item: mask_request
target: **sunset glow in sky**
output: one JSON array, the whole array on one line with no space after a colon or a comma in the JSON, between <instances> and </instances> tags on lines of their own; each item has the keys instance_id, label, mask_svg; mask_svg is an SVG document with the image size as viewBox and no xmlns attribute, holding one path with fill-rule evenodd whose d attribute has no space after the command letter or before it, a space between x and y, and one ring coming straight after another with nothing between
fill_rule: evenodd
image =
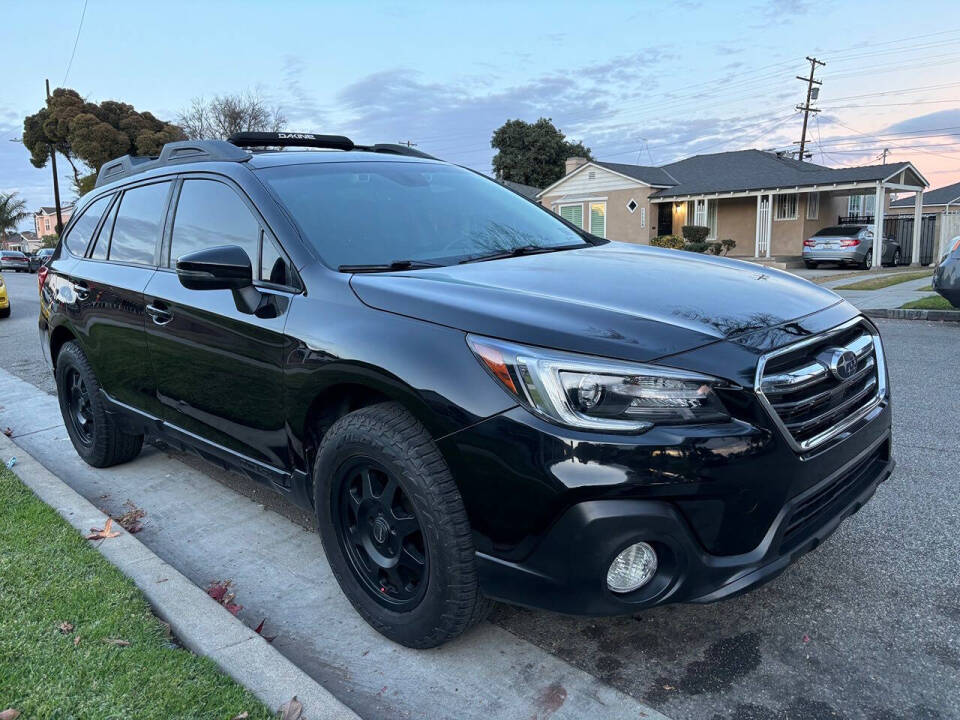
<instances>
[{"instance_id":1,"label":"sunset glow in sky","mask_svg":"<svg viewBox=\"0 0 960 720\"><path fill-rule=\"evenodd\" d=\"M50 171L33 169L19 138L24 116L42 107L44 79L75 89L90 100L118 99L170 121L195 97L257 89L283 110L291 130L345 134L360 142L412 141L428 153L490 173L490 133L509 118L550 117L571 139L582 140L599 160L660 165L693 154L742 149L791 149L800 137L801 115L793 107L804 100L806 85L794 77L809 73L808 54L828 62L816 75L824 83L807 139L813 162L835 167L872 164L886 147L889 162L911 160L935 188L960 180L960 20L954 2L927 2L920 13L901 2L819 2L815 0L727 2L460 3L168 2L161 5L89 0L78 38L83 0L47 3L42 32L37 26L36 8L27 2L6 6L0 37L10 69L0 89L0 192L20 191L32 209L52 202ZM72 197L67 176L65 198Z\"/></svg>"}]
</instances>

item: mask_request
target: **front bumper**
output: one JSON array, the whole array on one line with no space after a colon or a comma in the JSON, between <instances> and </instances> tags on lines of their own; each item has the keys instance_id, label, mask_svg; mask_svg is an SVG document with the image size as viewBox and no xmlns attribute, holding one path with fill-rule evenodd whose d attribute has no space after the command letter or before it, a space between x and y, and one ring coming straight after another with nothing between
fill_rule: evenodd
<instances>
[{"instance_id":1,"label":"front bumper","mask_svg":"<svg viewBox=\"0 0 960 720\"><path fill-rule=\"evenodd\" d=\"M893 470L889 432L859 456L784 506L756 549L737 555L711 555L697 540L686 518L669 502L626 499L587 501L571 506L524 562L512 562L479 552L478 564L481 586L489 597L563 613L594 616L626 614L651 606L675 602L713 602L749 591L777 577L787 566L828 538L845 519L858 511ZM633 593L615 594L606 587L606 572L613 558L628 545L641 541L650 543L658 553L658 572L648 584Z\"/></svg>"},{"instance_id":2,"label":"front bumper","mask_svg":"<svg viewBox=\"0 0 960 720\"><path fill-rule=\"evenodd\" d=\"M8 308L10 304L5 288L0 289L0 309L4 309Z\"/></svg>"}]
</instances>

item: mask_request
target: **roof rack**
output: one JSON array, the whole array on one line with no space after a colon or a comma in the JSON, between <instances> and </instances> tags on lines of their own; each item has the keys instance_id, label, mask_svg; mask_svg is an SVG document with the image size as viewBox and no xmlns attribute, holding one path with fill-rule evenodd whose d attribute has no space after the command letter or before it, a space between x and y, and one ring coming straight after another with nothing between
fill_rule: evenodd
<instances>
[{"instance_id":1,"label":"roof rack","mask_svg":"<svg viewBox=\"0 0 960 720\"><path fill-rule=\"evenodd\" d=\"M241 132L230 135L228 142L242 148L265 147L307 147L348 151L354 150L433 159L437 159L428 154L405 145L381 143L368 146L357 145L348 137L337 135L324 135L309 133L279 132Z\"/></svg>"},{"instance_id":2,"label":"roof rack","mask_svg":"<svg viewBox=\"0 0 960 720\"><path fill-rule=\"evenodd\" d=\"M129 176L167 165L206 161L243 162L250 159L250 155L231 143L220 140L199 140L195 141L180 141L165 143L158 157L125 155L102 165L94 187L98 187Z\"/></svg>"}]
</instances>

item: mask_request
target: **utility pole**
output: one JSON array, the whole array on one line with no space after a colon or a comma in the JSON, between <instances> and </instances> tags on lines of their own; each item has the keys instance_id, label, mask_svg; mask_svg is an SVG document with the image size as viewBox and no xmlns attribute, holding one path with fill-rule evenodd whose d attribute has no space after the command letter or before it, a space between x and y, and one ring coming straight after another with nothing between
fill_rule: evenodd
<instances>
[{"instance_id":1,"label":"utility pole","mask_svg":"<svg viewBox=\"0 0 960 720\"><path fill-rule=\"evenodd\" d=\"M57 219L55 228L58 236L62 233L63 226L59 190L59 186L56 161L56 151L55 147L51 142L50 147L50 154L52 166L54 191L56 214ZM46 83L46 94L48 103L51 98L49 81L47 78Z\"/></svg>"},{"instance_id":2,"label":"utility pole","mask_svg":"<svg viewBox=\"0 0 960 720\"><path fill-rule=\"evenodd\" d=\"M891 152L889 148L884 148L883 150L877 158L881 160L882 164L886 164L887 157Z\"/></svg>"},{"instance_id":3,"label":"utility pole","mask_svg":"<svg viewBox=\"0 0 960 720\"><path fill-rule=\"evenodd\" d=\"M810 104L813 97L813 93L814 85L822 85L821 81L815 80L814 76L817 64L824 67L826 63L812 57L805 58L811 63L810 74L808 78L800 76L795 76L800 80L805 81L808 85L805 105L796 105L796 109L804 111L804 118L799 153L799 159L803 162L805 149L809 112L819 113L819 109L811 108Z\"/></svg>"},{"instance_id":4,"label":"utility pole","mask_svg":"<svg viewBox=\"0 0 960 720\"><path fill-rule=\"evenodd\" d=\"M418 144L411 141L412 140L408 140L406 141L399 141L398 144L407 146L409 148L416 147Z\"/></svg>"}]
</instances>

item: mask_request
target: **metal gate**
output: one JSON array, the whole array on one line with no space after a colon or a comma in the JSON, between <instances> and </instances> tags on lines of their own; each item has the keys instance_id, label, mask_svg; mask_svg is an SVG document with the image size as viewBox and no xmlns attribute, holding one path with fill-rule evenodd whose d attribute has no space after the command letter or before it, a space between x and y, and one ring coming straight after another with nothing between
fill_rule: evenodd
<instances>
[{"instance_id":1,"label":"metal gate","mask_svg":"<svg viewBox=\"0 0 960 720\"><path fill-rule=\"evenodd\" d=\"M757 219L756 246L755 253L756 257L762 257L767 255L769 251L770 237L769 215L771 211L771 204L770 200L771 196L761 198L758 204Z\"/></svg>"},{"instance_id":2,"label":"metal gate","mask_svg":"<svg viewBox=\"0 0 960 720\"><path fill-rule=\"evenodd\" d=\"M911 214L884 217L884 236L893 238L898 241L901 249L901 262L908 263L912 261L914 218ZM936 226L937 216L933 214L921 216L920 251L919 261L921 265L929 265L934 261L937 242Z\"/></svg>"}]
</instances>

